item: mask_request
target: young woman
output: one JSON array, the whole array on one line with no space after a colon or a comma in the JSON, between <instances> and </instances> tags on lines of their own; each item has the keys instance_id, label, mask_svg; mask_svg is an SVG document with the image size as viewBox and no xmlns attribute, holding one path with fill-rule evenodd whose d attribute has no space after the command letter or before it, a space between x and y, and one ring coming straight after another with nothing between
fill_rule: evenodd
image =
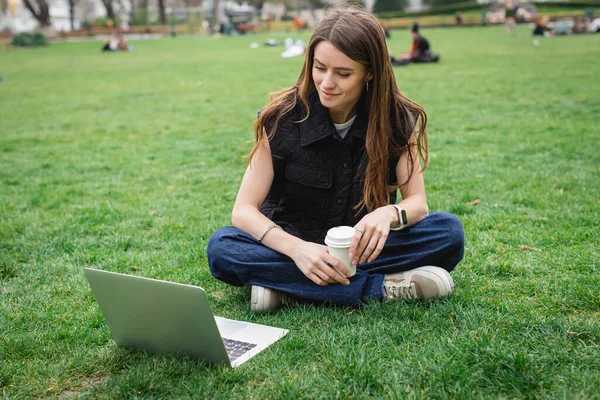
<instances>
[{"instance_id":1,"label":"young woman","mask_svg":"<svg viewBox=\"0 0 600 400\"><path fill-rule=\"evenodd\" d=\"M256 311L276 310L289 298L301 301L346 305L357 307L369 299L388 300L399 298L430 298L446 296L452 292L453 282L449 273L463 257L464 234L461 222L450 213L428 213L422 170L427 166L426 115L422 107L405 97L398 89L386 45L384 30L373 15L357 9L335 10L317 26L308 45L303 68L295 85L274 95L255 123L255 144L232 213L233 227L222 228L211 237L207 251L211 272L216 278L233 285L252 285L251 308ZM357 265L357 274L348 279L348 269L336 258L330 255L323 241L329 228L342 225L353 226L356 230L350 248L351 261ZM400 189L401 201L396 205L396 193Z\"/></svg>"}]
</instances>

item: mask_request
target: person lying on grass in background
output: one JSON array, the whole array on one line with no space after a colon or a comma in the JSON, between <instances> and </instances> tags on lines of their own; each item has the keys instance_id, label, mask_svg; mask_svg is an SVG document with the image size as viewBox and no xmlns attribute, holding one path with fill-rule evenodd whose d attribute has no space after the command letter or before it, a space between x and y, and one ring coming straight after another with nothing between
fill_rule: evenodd
<instances>
[{"instance_id":1,"label":"person lying on grass in background","mask_svg":"<svg viewBox=\"0 0 600 400\"><path fill-rule=\"evenodd\" d=\"M411 29L412 45L411 50L407 53L402 54L398 60L392 56L391 58L392 65L399 66L414 63L420 63L439 62L439 55L434 53L431 51L429 42L427 39L420 35L420 28L418 23L414 23Z\"/></svg>"},{"instance_id":2,"label":"person lying on grass in background","mask_svg":"<svg viewBox=\"0 0 600 400\"><path fill-rule=\"evenodd\" d=\"M537 19L536 24L532 33L533 36L539 35L542 36L550 36L552 35L552 31L548 28L547 24L549 19L547 16L543 16Z\"/></svg>"},{"instance_id":3,"label":"person lying on grass in background","mask_svg":"<svg viewBox=\"0 0 600 400\"><path fill-rule=\"evenodd\" d=\"M386 301L401 298L435 298L450 295L454 285L450 273L464 256L464 232L460 220L452 214L440 212L429 213L424 186L423 169L427 166L428 152L426 128L427 118L424 109L399 91L387 49L384 32L376 17L362 10L349 8L334 11L319 23L310 39L300 77L291 88L275 93L254 124L255 142L232 212L233 226L221 228L210 237L207 249L209 267L214 277L235 286L251 286L251 309L255 311L277 310L289 299L317 304L332 304L359 307L370 299ZM323 242L329 228L347 225L353 232L348 256L357 273L350 277L350 269L330 252ZM402 200L397 204L398 188Z\"/></svg>"},{"instance_id":4,"label":"person lying on grass in background","mask_svg":"<svg viewBox=\"0 0 600 400\"><path fill-rule=\"evenodd\" d=\"M119 51L129 51L133 50L133 47L129 45L122 34L115 36L113 35L104 42L103 46L102 51L110 51L114 52Z\"/></svg>"}]
</instances>

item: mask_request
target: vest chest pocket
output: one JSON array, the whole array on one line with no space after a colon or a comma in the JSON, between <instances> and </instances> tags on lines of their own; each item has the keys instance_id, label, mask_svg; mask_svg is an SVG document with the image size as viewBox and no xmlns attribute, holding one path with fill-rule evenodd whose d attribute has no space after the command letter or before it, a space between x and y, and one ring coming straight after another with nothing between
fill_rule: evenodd
<instances>
[{"instance_id":1,"label":"vest chest pocket","mask_svg":"<svg viewBox=\"0 0 600 400\"><path fill-rule=\"evenodd\" d=\"M332 184L332 171L327 169L319 169L297 164L291 163L286 166L286 170L285 174L287 182L282 206L290 213L307 220L316 220L320 218L324 207L330 195L330 191Z\"/></svg>"},{"instance_id":2,"label":"vest chest pocket","mask_svg":"<svg viewBox=\"0 0 600 400\"><path fill-rule=\"evenodd\" d=\"M324 189L330 188L332 184L332 172L327 169L319 169L315 168L292 163L287 165L285 175L288 180L303 185L315 188Z\"/></svg>"}]
</instances>

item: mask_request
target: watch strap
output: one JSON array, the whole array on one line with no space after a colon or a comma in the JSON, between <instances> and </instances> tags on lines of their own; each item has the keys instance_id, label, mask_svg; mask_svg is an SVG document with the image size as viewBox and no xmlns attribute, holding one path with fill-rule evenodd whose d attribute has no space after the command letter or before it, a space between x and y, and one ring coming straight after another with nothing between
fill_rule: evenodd
<instances>
[{"instance_id":1,"label":"watch strap","mask_svg":"<svg viewBox=\"0 0 600 400\"><path fill-rule=\"evenodd\" d=\"M392 206L397 209L398 214L398 218L399 224L398 226L394 228L389 228L393 231L398 231L403 229L407 224L408 223L406 215L406 211L396 204Z\"/></svg>"}]
</instances>

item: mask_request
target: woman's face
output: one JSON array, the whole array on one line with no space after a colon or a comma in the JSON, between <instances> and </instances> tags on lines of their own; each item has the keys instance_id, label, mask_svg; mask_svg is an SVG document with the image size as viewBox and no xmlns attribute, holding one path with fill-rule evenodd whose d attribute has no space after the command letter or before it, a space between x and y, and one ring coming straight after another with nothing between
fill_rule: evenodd
<instances>
[{"instance_id":1,"label":"woman's face","mask_svg":"<svg viewBox=\"0 0 600 400\"><path fill-rule=\"evenodd\" d=\"M312 74L313 79L322 104L329 109L332 120L336 123L343 123L352 117L366 83L366 81L371 79L371 75L365 66L353 60L340 51L330 41L321 41L315 46Z\"/></svg>"}]
</instances>

